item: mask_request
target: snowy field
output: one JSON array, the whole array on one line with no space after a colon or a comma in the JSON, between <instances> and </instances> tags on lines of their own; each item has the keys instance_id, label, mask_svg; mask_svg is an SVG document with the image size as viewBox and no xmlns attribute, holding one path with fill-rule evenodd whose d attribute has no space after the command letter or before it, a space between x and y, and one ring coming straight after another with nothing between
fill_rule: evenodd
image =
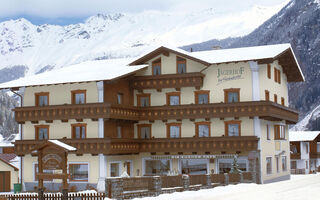
<instances>
[{"instance_id":1,"label":"snowy field","mask_svg":"<svg viewBox=\"0 0 320 200\"><path fill-rule=\"evenodd\" d=\"M157 197L149 197L137 199L134 200L320 200L320 173L317 174L307 175L292 175L291 180L262 185L252 184L245 184L231 185L223 187L217 187L212 189L208 189L196 191L178 192L171 194L164 194Z\"/></svg>"}]
</instances>

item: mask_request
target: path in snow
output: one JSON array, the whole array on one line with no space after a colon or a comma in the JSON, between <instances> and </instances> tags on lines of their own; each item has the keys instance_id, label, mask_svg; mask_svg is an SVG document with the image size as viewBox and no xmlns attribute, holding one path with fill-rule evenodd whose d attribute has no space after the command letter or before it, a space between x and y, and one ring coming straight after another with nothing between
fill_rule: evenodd
<instances>
[{"instance_id":1,"label":"path in snow","mask_svg":"<svg viewBox=\"0 0 320 200\"><path fill-rule=\"evenodd\" d=\"M245 184L231 185L223 187L218 187L211 189L202 190L198 191L192 191L161 195L157 197L146 197L139 200L213 200L211 199L218 200L320 200L320 173L317 174L309 175L292 175L291 180L287 181L283 181L274 183L261 185L253 184Z\"/></svg>"}]
</instances>

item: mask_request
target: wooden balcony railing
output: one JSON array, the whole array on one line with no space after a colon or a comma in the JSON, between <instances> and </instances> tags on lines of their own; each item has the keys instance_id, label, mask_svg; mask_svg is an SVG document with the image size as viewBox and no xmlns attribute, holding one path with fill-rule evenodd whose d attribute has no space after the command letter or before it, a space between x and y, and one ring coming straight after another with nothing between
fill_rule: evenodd
<instances>
[{"instance_id":1,"label":"wooden balcony railing","mask_svg":"<svg viewBox=\"0 0 320 200\"><path fill-rule=\"evenodd\" d=\"M137 90L150 89L155 89L160 90L164 88L173 88L192 87L196 87L198 90L203 84L203 79L205 75L199 72L193 72L195 73L174 74L155 75L149 76L137 76L132 80L130 84L132 88Z\"/></svg>"},{"instance_id":2,"label":"wooden balcony railing","mask_svg":"<svg viewBox=\"0 0 320 200\"><path fill-rule=\"evenodd\" d=\"M300 160L301 158L301 153L291 153L290 156L291 159L295 159Z\"/></svg>"},{"instance_id":3,"label":"wooden balcony railing","mask_svg":"<svg viewBox=\"0 0 320 200\"><path fill-rule=\"evenodd\" d=\"M315 159L320 158L320 152L310 152L310 157L311 159Z\"/></svg>"},{"instance_id":4,"label":"wooden balcony railing","mask_svg":"<svg viewBox=\"0 0 320 200\"><path fill-rule=\"evenodd\" d=\"M23 123L26 121L37 122L40 120L44 120L48 121L53 120L84 119L88 119L108 118L115 119L132 120L136 121L141 120L158 120L181 119L214 118L239 117L252 117L257 116L263 119L275 121L286 120L288 124L296 123L298 120L298 112L289 108L272 102L262 101L254 101L250 102L225 103L197 104L179 105L171 106L167 106L135 107L131 106L113 105L106 103L93 103L72 105L68 104L64 105L56 105L40 107L29 107L15 108L15 118L18 123Z\"/></svg>"},{"instance_id":5,"label":"wooden balcony railing","mask_svg":"<svg viewBox=\"0 0 320 200\"><path fill-rule=\"evenodd\" d=\"M224 151L229 152L257 150L258 138L255 136L240 136L238 137L220 137L198 138L167 138L145 139L115 139L105 138L69 139L61 139L60 141L76 148L75 154L91 154L95 155L100 154L110 155L133 154L144 152L219 152ZM31 150L37 145L41 144L44 141L38 140L15 140L15 154L19 156L23 156L31 153Z\"/></svg>"}]
</instances>

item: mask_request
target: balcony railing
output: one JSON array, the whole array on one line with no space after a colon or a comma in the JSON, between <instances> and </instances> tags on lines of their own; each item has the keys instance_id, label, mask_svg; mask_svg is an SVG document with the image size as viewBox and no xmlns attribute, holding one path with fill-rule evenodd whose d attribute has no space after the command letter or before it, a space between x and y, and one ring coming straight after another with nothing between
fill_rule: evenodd
<instances>
[{"instance_id":1,"label":"balcony railing","mask_svg":"<svg viewBox=\"0 0 320 200\"><path fill-rule=\"evenodd\" d=\"M174 74L155 75L149 76L137 76L132 80L130 84L132 88L137 90L150 89L155 89L160 90L164 88L173 88L192 87L196 87L198 90L203 84L203 79L205 75L199 72L193 72L195 73Z\"/></svg>"},{"instance_id":2,"label":"balcony railing","mask_svg":"<svg viewBox=\"0 0 320 200\"><path fill-rule=\"evenodd\" d=\"M60 141L78 149L74 153L79 155L84 154L91 154L95 155L100 154L111 155L132 154L136 154L142 152L189 152L187 153L196 152L219 152L224 151L229 152L257 150L258 138L255 136L240 136L238 137L219 137L197 138L166 138L144 139L122 139L100 138L74 139L61 139ZM31 153L32 149L44 141L39 140L15 140L15 153L19 156L23 156Z\"/></svg>"},{"instance_id":3,"label":"balcony railing","mask_svg":"<svg viewBox=\"0 0 320 200\"><path fill-rule=\"evenodd\" d=\"M15 118L18 123L23 123L26 121L37 122L40 120L57 120L80 119L88 119L108 118L115 119L132 120L136 121L141 120L158 120L181 119L214 118L239 117L252 117L257 116L263 119L277 121L286 120L288 124L296 123L298 120L298 112L289 108L272 102L262 101L253 101L251 102L223 103L199 104L178 105L172 106L167 106L135 107L131 106L113 105L106 103L93 103L72 105L68 104L64 105L56 105L40 107L24 107L14 109L15 113Z\"/></svg>"},{"instance_id":4,"label":"balcony railing","mask_svg":"<svg viewBox=\"0 0 320 200\"><path fill-rule=\"evenodd\" d=\"M301 158L301 153L291 153L290 156L291 159L295 159L300 160Z\"/></svg>"},{"instance_id":5,"label":"balcony railing","mask_svg":"<svg viewBox=\"0 0 320 200\"><path fill-rule=\"evenodd\" d=\"M320 152L310 152L310 158L313 159L320 158Z\"/></svg>"}]
</instances>

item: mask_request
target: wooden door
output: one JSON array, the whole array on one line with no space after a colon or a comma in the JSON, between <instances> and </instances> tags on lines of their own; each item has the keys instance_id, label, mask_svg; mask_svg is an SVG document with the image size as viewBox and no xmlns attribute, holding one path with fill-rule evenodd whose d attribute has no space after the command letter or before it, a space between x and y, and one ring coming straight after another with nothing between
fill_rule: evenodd
<instances>
[{"instance_id":1,"label":"wooden door","mask_svg":"<svg viewBox=\"0 0 320 200\"><path fill-rule=\"evenodd\" d=\"M127 170L127 174L130 176L131 176L130 172L131 174L131 162L127 162L127 167L126 165Z\"/></svg>"},{"instance_id":2,"label":"wooden door","mask_svg":"<svg viewBox=\"0 0 320 200\"><path fill-rule=\"evenodd\" d=\"M10 182L11 179L10 175L11 177L10 171L0 171L0 192L10 192L10 187L11 183Z\"/></svg>"}]
</instances>

